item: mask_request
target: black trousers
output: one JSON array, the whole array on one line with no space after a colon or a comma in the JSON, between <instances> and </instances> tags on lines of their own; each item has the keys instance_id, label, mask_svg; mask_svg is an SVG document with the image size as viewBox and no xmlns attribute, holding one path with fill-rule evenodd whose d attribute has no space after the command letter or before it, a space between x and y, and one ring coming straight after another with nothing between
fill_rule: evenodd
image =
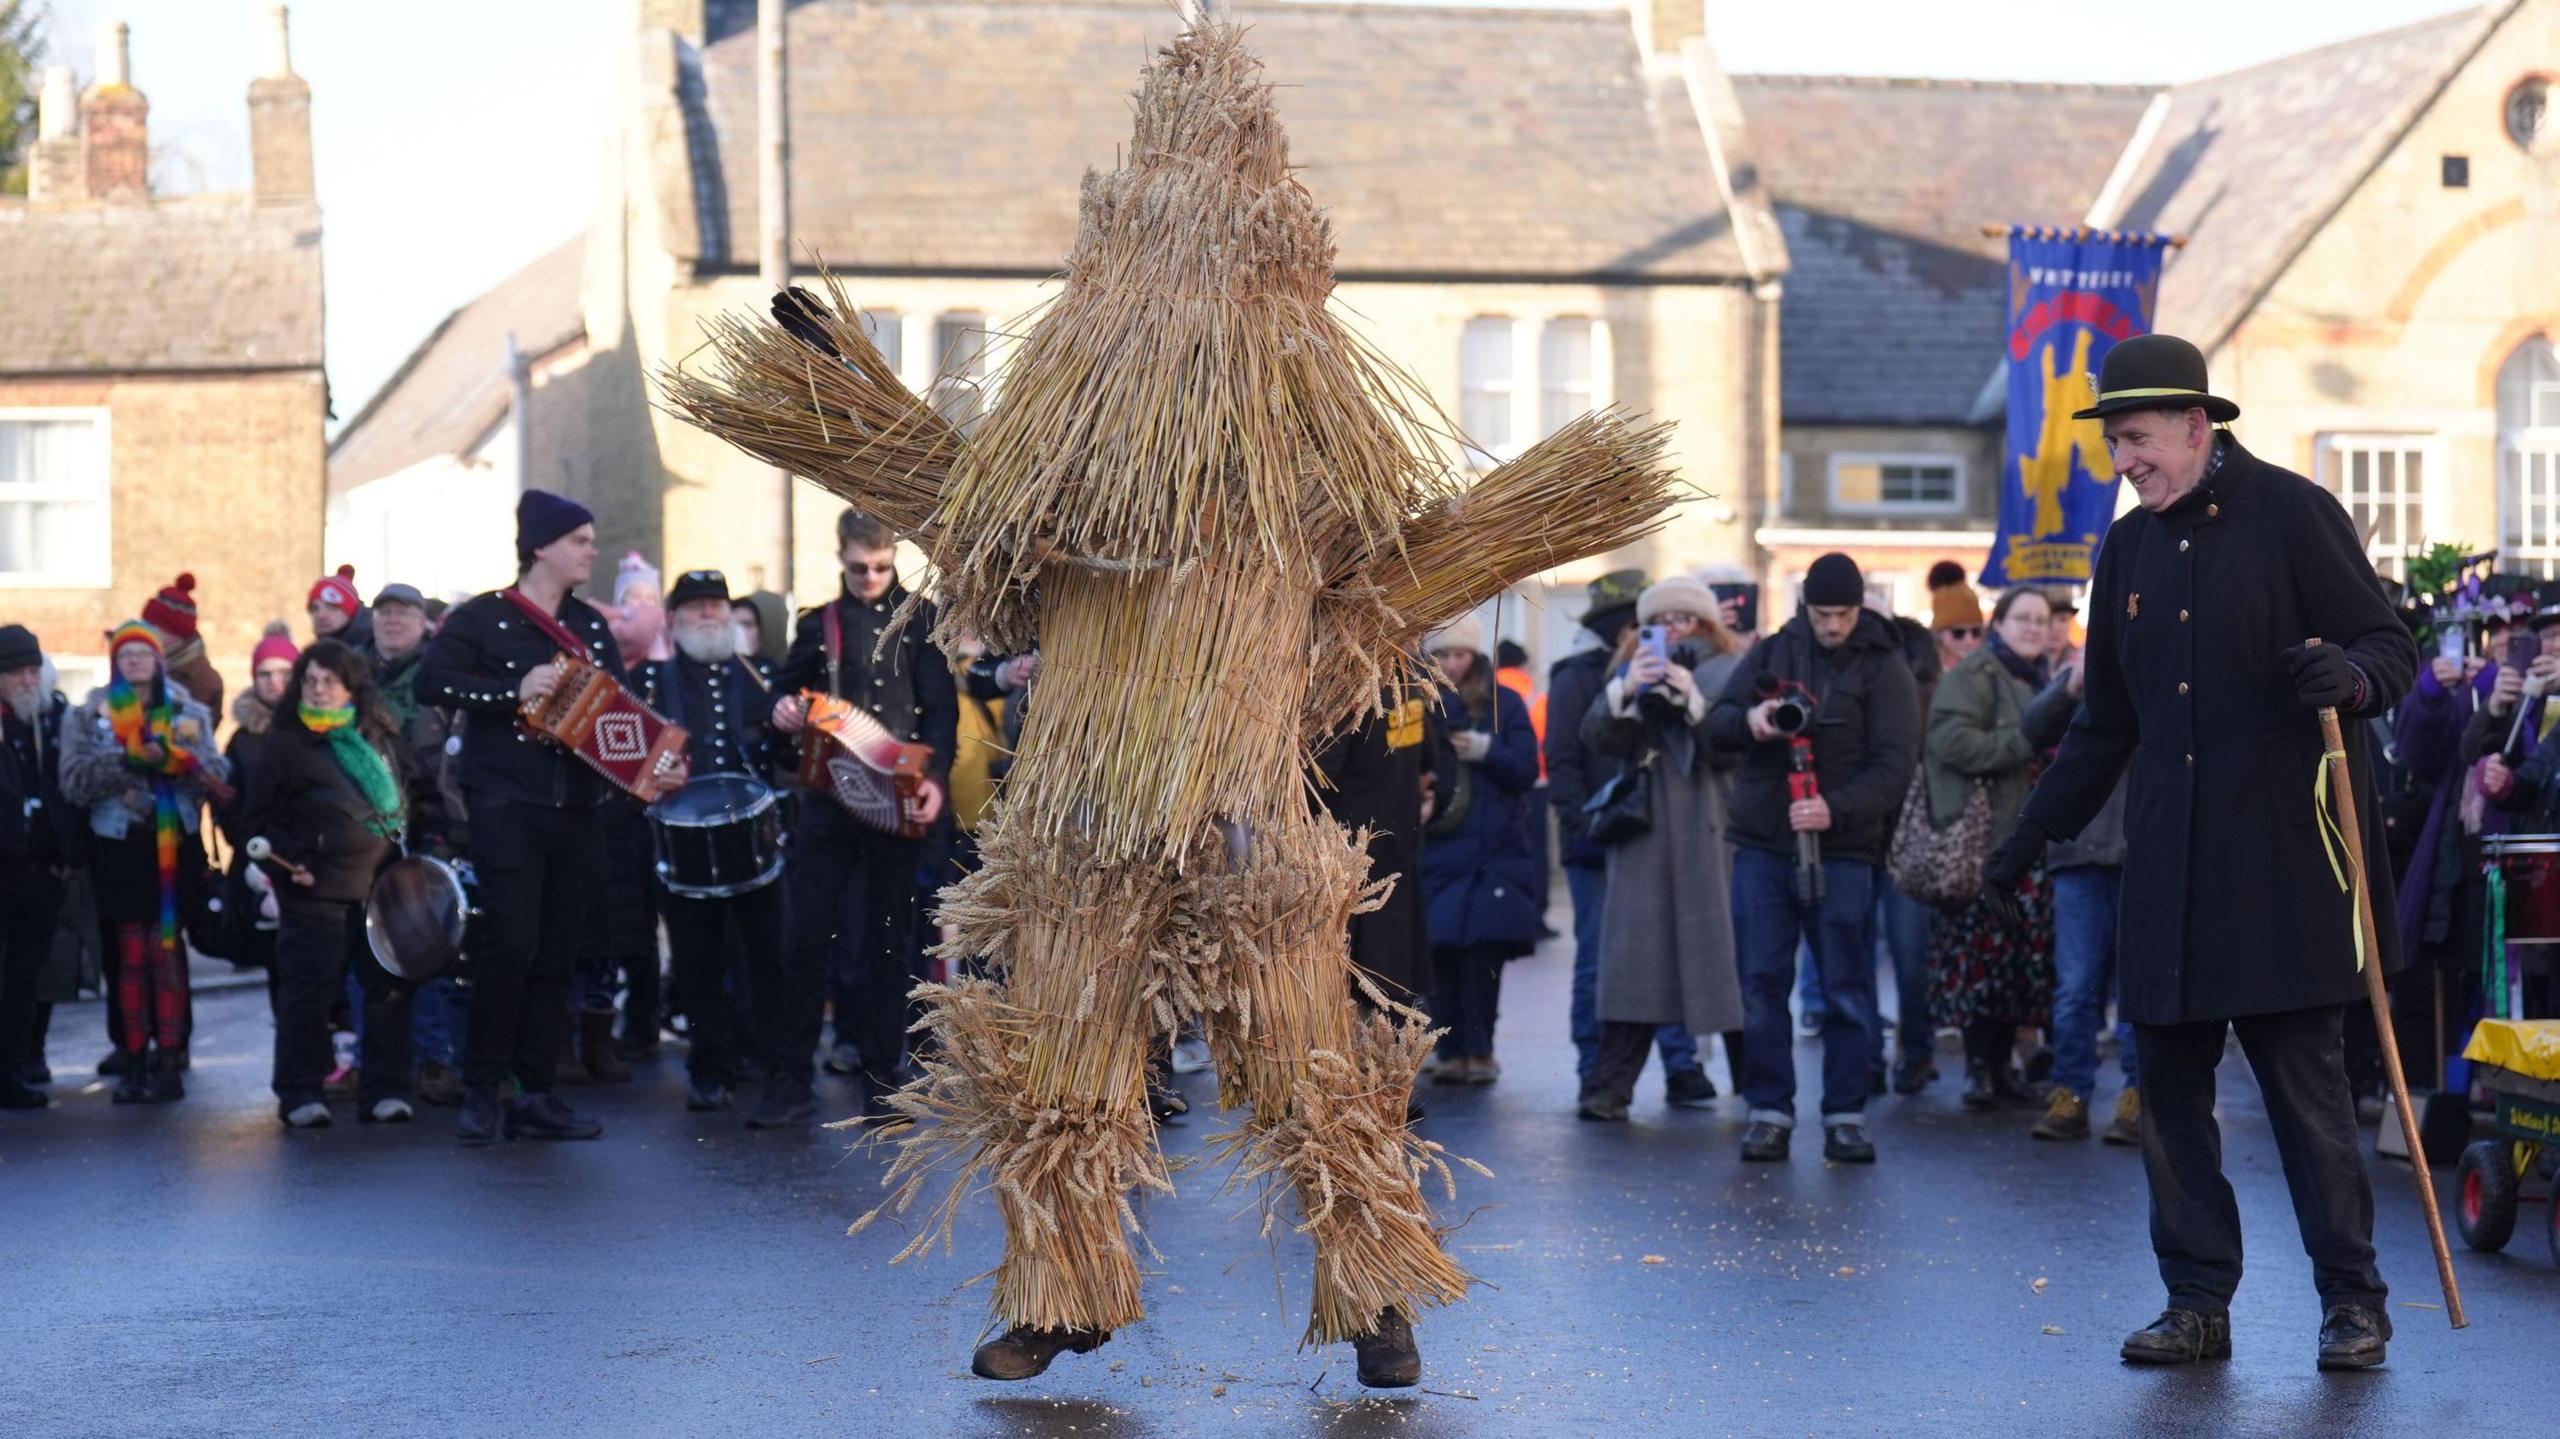
<instances>
[{"instance_id":1,"label":"black trousers","mask_svg":"<svg viewBox=\"0 0 2560 1439\"><path fill-rule=\"evenodd\" d=\"M465 791L470 841L484 918L482 941L473 960L473 992L463 1074L467 1086L495 1088L512 1077L527 1094L549 1092L567 1027L571 979L581 954L590 901L602 874L604 855L599 809L532 805Z\"/></svg>"},{"instance_id":2,"label":"black trousers","mask_svg":"<svg viewBox=\"0 0 2560 1439\"><path fill-rule=\"evenodd\" d=\"M412 985L393 976L374 960L366 943L363 904L307 900L288 894L279 896L279 919L274 960L276 1015L272 1086L282 1113L324 1098L323 1085L334 1060L328 1016L331 1007L343 993L348 970L354 969L363 997L362 1051L359 1062L359 1105L368 1108L383 1098L409 1098L414 1076Z\"/></svg>"},{"instance_id":3,"label":"black trousers","mask_svg":"<svg viewBox=\"0 0 2560 1439\"><path fill-rule=\"evenodd\" d=\"M2141 1131L2155 1253L2171 1306L2210 1313L2226 1311L2242 1274L2242 1235L2236 1199L2221 1169L2221 1136L2213 1111L2226 1030L2236 1032L2262 1092L2319 1297L2325 1304L2356 1303L2383 1311L2386 1291L2371 1242L2375 1203L2359 1149L2360 1133L2345 1066L2343 1005L2168 1026L2136 1026L2142 1102Z\"/></svg>"},{"instance_id":4,"label":"black trousers","mask_svg":"<svg viewBox=\"0 0 2560 1439\"><path fill-rule=\"evenodd\" d=\"M687 1017L688 1075L698 1083L728 1083L734 1078L740 1015L751 1013L746 1005L758 988L751 975L745 993L732 997L729 984L732 934L751 964L782 954L784 943L784 902L782 885L774 883L743 894L719 898L694 898L669 894L662 898L674 969L676 999ZM749 1024L757 1051L769 1059L779 1040L761 1033L761 1024Z\"/></svg>"},{"instance_id":5,"label":"black trousers","mask_svg":"<svg viewBox=\"0 0 2560 1439\"><path fill-rule=\"evenodd\" d=\"M1428 1012L1433 1022L1446 1029L1435 1049L1441 1058L1492 1058L1502 975L1509 952L1497 946L1432 946L1433 988Z\"/></svg>"},{"instance_id":6,"label":"black trousers","mask_svg":"<svg viewBox=\"0 0 2560 1439\"><path fill-rule=\"evenodd\" d=\"M920 844L864 827L831 801L804 795L787 871L792 937L788 959L776 972L752 971L750 986L757 1003L774 1005L766 1030L775 1046L768 1058L777 1077L810 1082L823 1002L833 998L837 1041L857 1047L865 1070L878 1076L891 1073L905 1056L922 902L918 873Z\"/></svg>"},{"instance_id":7,"label":"black trousers","mask_svg":"<svg viewBox=\"0 0 2560 1439\"><path fill-rule=\"evenodd\" d=\"M62 882L44 868L16 861L0 861L0 1089L14 1088L31 1065L41 1059L38 995L42 974L50 956L64 893Z\"/></svg>"},{"instance_id":8,"label":"black trousers","mask_svg":"<svg viewBox=\"0 0 2560 1439\"><path fill-rule=\"evenodd\" d=\"M1627 1021L1604 1021L1593 1067L1584 1078L1583 1087L1586 1091L1604 1090L1615 1093L1622 1101L1631 1099L1661 1026ZM1730 1083L1739 1093L1744 1073L1744 1034L1740 1030L1726 1032L1723 1036Z\"/></svg>"}]
</instances>

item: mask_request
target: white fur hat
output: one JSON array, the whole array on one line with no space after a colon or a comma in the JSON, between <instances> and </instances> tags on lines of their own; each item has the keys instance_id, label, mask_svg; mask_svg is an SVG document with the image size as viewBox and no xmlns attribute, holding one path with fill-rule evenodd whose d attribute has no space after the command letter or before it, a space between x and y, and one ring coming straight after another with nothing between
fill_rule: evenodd
<instances>
[{"instance_id":1,"label":"white fur hat","mask_svg":"<svg viewBox=\"0 0 2560 1439\"><path fill-rule=\"evenodd\" d=\"M1707 620L1719 614L1716 598L1706 585L1688 574L1674 574L1650 586L1640 594L1637 605L1638 624L1648 624L1663 613L1679 611Z\"/></svg>"},{"instance_id":2,"label":"white fur hat","mask_svg":"<svg viewBox=\"0 0 2560 1439\"><path fill-rule=\"evenodd\" d=\"M1425 646L1426 653L1435 654L1450 650L1468 650L1480 656L1487 654L1483 627L1479 619L1471 612L1460 616L1430 635Z\"/></svg>"}]
</instances>

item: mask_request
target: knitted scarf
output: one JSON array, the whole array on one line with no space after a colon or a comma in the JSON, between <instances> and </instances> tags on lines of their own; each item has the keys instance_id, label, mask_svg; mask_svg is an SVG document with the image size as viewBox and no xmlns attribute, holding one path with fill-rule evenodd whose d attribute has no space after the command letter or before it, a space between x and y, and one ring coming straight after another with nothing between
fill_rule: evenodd
<instances>
[{"instance_id":1,"label":"knitted scarf","mask_svg":"<svg viewBox=\"0 0 2560 1439\"><path fill-rule=\"evenodd\" d=\"M149 775L154 804L156 860L160 892L160 941L170 954L180 953L178 910L178 857L184 831L175 782L198 772L201 766L193 753L177 744L174 734L174 708L168 700L165 674L151 683L149 699L118 672L109 685L109 719L128 768ZM148 642L157 653L159 643L136 625L126 625L110 636L110 657L128 642ZM145 754L154 744L161 752L156 760Z\"/></svg>"},{"instance_id":2,"label":"knitted scarf","mask_svg":"<svg viewBox=\"0 0 2560 1439\"><path fill-rule=\"evenodd\" d=\"M323 710L304 702L298 706L298 715L306 729L325 738L336 761L374 812L364 823L369 832L390 839L401 834L404 823L403 799L397 780L381 752L366 738L354 722L356 711L352 704Z\"/></svg>"}]
</instances>

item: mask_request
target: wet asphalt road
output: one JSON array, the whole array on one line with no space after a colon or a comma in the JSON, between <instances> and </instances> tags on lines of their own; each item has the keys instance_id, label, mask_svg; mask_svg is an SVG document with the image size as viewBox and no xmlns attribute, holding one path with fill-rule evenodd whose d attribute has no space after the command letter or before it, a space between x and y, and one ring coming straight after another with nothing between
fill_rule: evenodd
<instances>
[{"instance_id":1,"label":"wet asphalt road","mask_svg":"<svg viewBox=\"0 0 2560 1439\"><path fill-rule=\"evenodd\" d=\"M967 1355L986 1317L984 1291L959 1287L999 1255L992 1204L973 1202L956 1252L888 1267L899 1232L843 1233L876 1193L877 1161L833 1133L763 1134L681 1109L679 1049L631 1085L570 1090L610 1126L600 1143L458 1150L445 1110L408 1125L283 1132L265 1088L270 1025L257 988L202 994L191 1096L175 1108L114 1108L83 1066L104 1050L98 1006L67 1007L55 1025L56 1108L0 1119L0 1274L11 1352L0 1368L0 1435L1011 1435L1119 1439L1214 1434L1365 1436L1931 1434L2453 1435L2531 1432L2548 1409L2560 1274L2523 1234L2504 1257L2457 1253L2473 1328L2448 1332L2438 1298L2407 1170L2380 1167L2381 1243L2399 1337L2383 1372L2324 1377L2311 1364L2317 1313L2273 1149L2241 1061L2226 1064L2227 1151L2256 1264L2234 1310L2235 1361L2183 1372L2123 1368L2116 1343L2158 1310L2136 1155L2123 1149L2031 1144L2028 1114L1964 1115L1951 1078L1922 1098L1877 1103L1878 1167L1830 1169L1810 1142L1783 1168L1738 1163L1739 1101L1697 1113L1667 1110L1649 1073L1626 1127L1573 1120L1563 954L1553 947L1509 971L1500 1043L1508 1073L1491 1090L1431 1090L1427 1133L1497 1171L1463 1185L1451 1244L1485 1284L1465 1306L1424 1320L1425 1391L1366 1398L1346 1350L1297 1352L1307 1290L1302 1245L1268 1247L1208 1173L1143 1212L1165 1261L1150 1277L1151 1320L1019 1387L968 1378ZM1166 1141L1186 1152L1213 1126L1206 1075L1183 1081L1199 1107ZM858 1102L828 1080L831 1110Z\"/></svg>"}]
</instances>

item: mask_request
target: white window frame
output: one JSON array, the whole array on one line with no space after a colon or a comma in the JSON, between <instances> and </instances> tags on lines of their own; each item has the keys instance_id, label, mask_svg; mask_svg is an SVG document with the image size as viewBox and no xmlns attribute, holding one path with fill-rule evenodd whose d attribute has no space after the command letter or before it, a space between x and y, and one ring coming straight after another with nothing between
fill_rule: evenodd
<instances>
[{"instance_id":1,"label":"white window frame","mask_svg":"<svg viewBox=\"0 0 2560 1439\"><path fill-rule=\"evenodd\" d=\"M101 507L100 547L95 559L36 571L0 571L0 590L104 589L112 586L114 538L114 476L112 411L104 406L0 407L0 423L86 421L96 425L102 464L94 495L49 492L58 487L41 485L33 495L11 486L7 498L14 501L92 501Z\"/></svg>"},{"instance_id":2,"label":"white window frame","mask_svg":"<svg viewBox=\"0 0 2560 1439\"><path fill-rule=\"evenodd\" d=\"M926 366L932 378L927 400L939 412L949 415L948 407L957 397L954 392L964 385L971 391L972 415L957 424L972 426L992 407L992 352L995 339L991 310L956 308L935 311L931 316L932 344ZM976 334L975 374L951 375L948 371L952 356L959 348L959 343L944 344L941 337L945 325L963 325L962 334Z\"/></svg>"},{"instance_id":3,"label":"white window frame","mask_svg":"<svg viewBox=\"0 0 2560 1439\"><path fill-rule=\"evenodd\" d=\"M2435 523L2450 481L2442 437L2432 432L2326 431L2315 435L2315 473L2317 482L2339 499L2360 531L2364 522L2356 516L2359 504L2371 511L2375 498L2345 490L2345 457L2354 454L2421 456L2421 477L2414 501L2406 484L2400 484L2393 503L2398 513L2397 537L2385 542L2378 527L2367 553L2377 570L2394 579L2404 579L2407 556L2438 530Z\"/></svg>"},{"instance_id":4,"label":"white window frame","mask_svg":"<svg viewBox=\"0 0 2560 1439\"><path fill-rule=\"evenodd\" d=\"M1607 359L1604 322L1595 317L1578 314L1558 314L1543 318L1537 327L1536 406L1531 433L1543 440L1572 420L1601 407L1607 386L1602 367ZM1566 325L1582 326L1586 348L1587 378L1579 383L1562 381L1547 372L1547 340ZM1562 396L1564 403L1552 423L1547 409L1550 395Z\"/></svg>"},{"instance_id":5,"label":"white window frame","mask_svg":"<svg viewBox=\"0 0 2560 1439\"><path fill-rule=\"evenodd\" d=\"M1889 516L1952 516L1966 514L1969 495L1969 477L1964 457L1958 455L1912 452L1834 452L1826 460L1826 499L1829 512L1836 515ZM1951 470L1953 479L1953 495L1949 501L1844 501L1841 495L1841 470L1848 465L1903 466L1926 466Z\"/></svg>"},{"instance_id":6,"label":"white window frame","mask_svg":"<svg viewBox=\"0 0 2560 1439\"><path fill-rule=\"evenodd\" d=\"M2499 432L2497 474L2502 562L2546 580L2560 574L2560 427L2524 427Z\"/></svg>"},{"instance_id":7,"label":"white window frame","mask_svg":"<svg viewBox=\"0 0 2560 1439\"><path fill-rule=\"evenodd\" d=\"M1527 446L1526 436L1534 432L1534 407L1536 364L1534 330L1514 315L1477 314L1466 317L1460 324L1457 340L1458 401L1457 412L1470 466L1481 471L1516 458ZM1469 332L1500 325L1510 340L1508 373L1498 379L1476 384L1468 366ZM1466 429L1470 400L1478 394L1502 399L1510 433L1495 442ZM1523 394L1530 396L1530 424L1522 425ZM1523 385L1522 376L1530 376L1530 383Z\"/></svg>"}]
</instances>

